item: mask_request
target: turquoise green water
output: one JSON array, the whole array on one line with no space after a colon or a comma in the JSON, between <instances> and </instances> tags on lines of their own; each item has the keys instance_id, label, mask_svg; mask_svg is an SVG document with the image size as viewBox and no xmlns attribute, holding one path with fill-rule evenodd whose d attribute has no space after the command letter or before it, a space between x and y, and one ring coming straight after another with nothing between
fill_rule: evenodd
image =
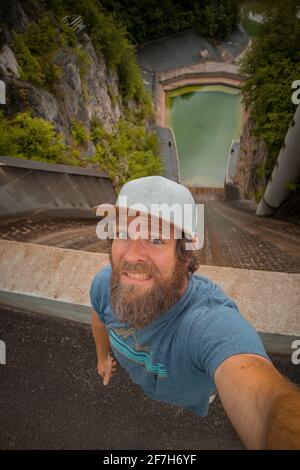
<instances>
[{"instance_id":1,"label":"turquoise green water","mask_svg":"<svg viewBox=\"0 0 300 470\"><path fill-rule=\"evenodd\" d=\"M180 182L187 185L213 187L223 187L228 156L232 140L239 137L241 127L242 117L240 94L239 90L231 87L211 85L200 87L186 87L174 92L167 97L167 125L171 126L175 136L179 160L180 174Z\"/></svg>"}]
</instances>

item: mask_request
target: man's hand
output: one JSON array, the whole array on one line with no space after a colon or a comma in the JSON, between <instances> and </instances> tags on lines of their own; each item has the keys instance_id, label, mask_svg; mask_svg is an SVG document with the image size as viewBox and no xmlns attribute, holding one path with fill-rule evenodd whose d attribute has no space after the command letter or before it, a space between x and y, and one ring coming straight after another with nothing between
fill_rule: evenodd
<instances>
[{"instance_id":1,"label":"man's hand","mask_svg":"<svg viewBox=\"0 0 300 470\"><path fill-rule=\"evenodd\" d=\"M97 366L99 375L103 378L103 383L104 385L108 385L110 379L113 374L116 370L116 361L109 353L106 357L102 359L98 359L98 364Z\"/></svg>"},{"instance_id":2,"label":"man's hand","mask_svg":"<svg viewBox=\"0 0 300 470\"><path fill-rule=\"evenodd\" d=\"M109 337L105 326L100 320L96 312L92 309L92 331L95 343L97 356L98 358L98 363L97 367L99 375L103 378L103 384L107 385L112 375L116 370L116 362L113 358L110 353L110 346Z\"/></svg>"}]
</instances>

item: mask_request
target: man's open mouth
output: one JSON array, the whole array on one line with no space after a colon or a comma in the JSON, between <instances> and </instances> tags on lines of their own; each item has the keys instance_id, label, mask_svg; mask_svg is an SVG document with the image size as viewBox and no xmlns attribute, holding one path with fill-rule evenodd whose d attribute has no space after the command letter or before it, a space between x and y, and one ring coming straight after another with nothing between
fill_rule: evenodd
<instances>
[{"instance_id":1,"label":"man's open mouth","mask_svg":"<svg viewBox=\"0 0 300 470\"><path fill-rule=\"evenodd\" d=\"M127 277L135 280L142 281L148 280L152 278L153 277L147 274L143 274L133 273L123 272L123 275Z\"/></svg>"}]
</instances>

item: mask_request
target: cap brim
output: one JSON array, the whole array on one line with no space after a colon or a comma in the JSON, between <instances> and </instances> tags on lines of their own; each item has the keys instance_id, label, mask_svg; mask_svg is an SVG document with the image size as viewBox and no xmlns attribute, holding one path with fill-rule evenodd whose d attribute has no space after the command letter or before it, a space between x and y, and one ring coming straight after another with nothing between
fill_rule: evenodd
<instances>
[{"instance_id":1,"label":"cap brim","mask_svg":"<svg viewBox=\"0 0 300 470\"><path fill-rule=\"evenodd\" d=\"M97 216L102 218L105 217L105 212L111 213L112 207L113 207L118 214L121 208L121 211L128 212L128 207L105 203L95 206L91 209ZM170 221L167 220L161 217L158 218L162 221L162 222L167 224L169 223L177 229L177 230L182 231L187 235L193 238L190 238L192 239L186 241L196 246L198 242L198 238L192 233L191 232L186 230ZM138 209L136 211L140 214L151 215L151 213L142 211ZM101 208L103 212L103 214L97 214L97 209ZM153 217L157 218L156 214L152 214Z\"/></svg>"}]
</instances>

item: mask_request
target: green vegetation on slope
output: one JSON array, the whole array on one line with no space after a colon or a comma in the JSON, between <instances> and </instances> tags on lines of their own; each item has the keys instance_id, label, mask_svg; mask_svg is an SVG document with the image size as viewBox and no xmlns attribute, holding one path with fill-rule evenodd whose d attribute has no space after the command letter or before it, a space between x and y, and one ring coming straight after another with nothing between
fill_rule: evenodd
<instances>
[{"instance_id":1,"label":"green vegetation on slope","mask_svg":"<svg viewBox=\"0 0 300 470\"><path fill-rule=\"evenodd\" d=\"M266 177L270 176L287 131L296 109L291 100L292 92L292 82L300 77L300 21L295 18L295 0L285 0L279 8L272 10L260 27L257 38L253 40L252 46L241 61L241 72L246 81L242 89L243 96L246 106L251 108L251 117L255 125L253 133L257 138L265 141L268 149L268 158L266 167L260 170Z\"/></svg>"},{"instance_id":2,"label":"green vegetation on slope","mask_svg":"<svg viewBox=\"0 0 300 470\"><path fill-rule=\"evenodd\" d=\"M108 14L104 12L100 3L92 0L86 0L82 2L75 2L68 0L47 0L45 3L48 9L41 16L39 20L30 24L24 34L13 34L12 46L21 69L21 79L29 81L39 87L50 87L60 76L61 70L55 62L55 54L59 47L64 46L73 47L86 70L85 60L78 49L76 36L72 29L65 25L61 19L66 15L82 15L90 36L98 53L103 56L109 68L114 70L118 73L120 82L120 90L125 101L132 98L143 105L146 114L152 111L149 96L145 92L139 68L136 60L134 47L128 39L125 27L120 25Z\"/></svg>"},{"instance_id":3,"label":"green vegetation on slope","mask_svg":"<svg viewBox=\"0 0 300 470\"><path fill-rule=\"evenodd\" d=\"M161 160L157 156L159 152L157 138L155 134L147 134L143 126L129 122L124 119L119 119L118 126L114 133L107 133L102 127L100 122L96 120L93 121L91 136L92 140L96 146L96 155L89 161L99 164L100 168L105 169L112 180L115 187L118 191L125 182L133 179L149 175L163 175L163 168Z\"/></svg>"},{"instance_id":4,"label":"green vegetation on slope","mask_svg":"<svg viewBox=\"0 0 300 470\"><path fill-rule=\"evenodd\" d=\"M112 133L106 132L99 121L93 120L91 134L86 130L82 124L74 120L72 122L72 131L73 143L68 145L63 142L63 136L57 133L53 124L40 118L34 117L28 112L19 113L12 119L6 119L1 111L0 116L0 154L38 161L53 163L84 166L92 164L102 170L106 171L111 178L117 191L126 181L148 175L162 175L163 170L161 161L158 156L158 149L157 138L155 134L146 133L144 126L120 119L116 131ZM96 146L96 156L87 158L81 156L81 148L88 140L92 140Z\"/></svg>"},{"instance_id":5,"label":"green vegetation on slope","mask_svg":"<svg viewBox=\"0 0 300 470\"><path fill-rule=\"evenodd\" d=\"M25 34L18 34L13 31L12 40L12 47L16 56L18 63L21 69L20 78L30 82L36 86L41 88L46 87L51 89L51 85L61 77L61 69L55 62L55 54L59 47L64 45L73 46L78 42L72 30L64 25L61 21L57 21L51 14L45 12L37 22L30 22Z\"/></svg>"},{"instance_id":6,"label":"green vegetation on slope","mask_svg":"<svg viewBox=\"0 0 300 470\"><path fill-rule=\"evenodd\" d=\"M103 57L108 67L118 74L121 96L114 95L108 83L108 91L113 103L120 102L125 118L121 120L111 134L103 130L100 122L94 121L90 132L81 122L75 119L71 121L69 143L65 143L65 136L57 132L53 124L43 119L33 116L28 102L26 109L12 117L6 117L2 112L0 116L0 151L2 155L9 155L21 158L55 163L95 167L108 172L117 188L129 179L155 174L162 174L163 170L159 156L157 136L145 131L146 119L153 118L153 112L151 100L144 87L133 46L128 39L125 28L116 23L112 17L103 11L100 2L89 0L80 3L66 0L48 0L43 3L44 7L37 20L31 22L23 34L14 32L12 36L11 45L16 55L20 68L20 78L40 88L45 88L55 94L55 82L60 80L62 70L55 62L57 53L61 47L68 49L79 67L84 101L88 100L88 89L85 78L90 66L90 59L72 29L61 21L65 15L82 15L88 33L98 54ZM89 140L96 144L96 153L94 157L86 157L86 150Z\"/></svg>"},{"instance_id":7,"label":"green vegetation on slope","mask_svg":"<svg viewBox=\"0 0 300 470\"><path fill-rule=\"evenodd\" d=\"M44 162L85 166L87 160L81 157L79 152L75 146L66 145L63 141L63 136L55 131L55 127L49 122L40 118L34 117L28 112L18 113L14 118L10 119L5 118L2 111L0 114L0 155L4 155Z\"/></svg>"},{"instance_id":8,"label":"green vegetation on slope","mask_svg":"<svg viewBox=\"0 0 300 470\"><path fill-rule=\"evenodd\" d=\"M87 31L98 53L103 55L106 63L110 69L115 70L118 74L120 82L120 90L125 102L132 98L143 105L146 114L151 113L151 103L148 95L145 91L135 53L135 48L129 40L127 32L125 27L103 9L101 2L94 0L87 0L80 2L75 2L72 0L46 0L45 5L52 11L56 18L61 18L68 14L71 15L81 15L87 28Z\"/></svg>"}]
</instances>

